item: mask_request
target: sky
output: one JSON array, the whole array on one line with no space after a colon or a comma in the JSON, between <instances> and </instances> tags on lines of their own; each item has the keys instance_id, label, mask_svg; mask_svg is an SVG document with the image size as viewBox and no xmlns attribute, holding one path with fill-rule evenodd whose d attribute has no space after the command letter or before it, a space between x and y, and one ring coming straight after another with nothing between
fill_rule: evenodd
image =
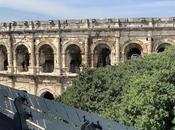
<instances>
[{"instance_id":1,"label":"sky","mask_svg":"<svg viewBox=\"0 0 175 130\"><path fill-rule=\"evenodd\" d=\"M75 19L96 18L114 18L137 17L162 17L175 16L175 0L0 0L0 22L18 21L35 20L67 19Z\"/></svg>"}]
</instances>

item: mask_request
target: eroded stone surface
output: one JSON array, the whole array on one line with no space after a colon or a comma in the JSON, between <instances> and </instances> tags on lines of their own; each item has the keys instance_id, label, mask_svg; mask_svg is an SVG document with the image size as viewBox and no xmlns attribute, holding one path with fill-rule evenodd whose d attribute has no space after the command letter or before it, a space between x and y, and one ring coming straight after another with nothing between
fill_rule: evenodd
<instances>
[{"instance_id":1,"label":"eroded stone surface","mask_svg":"<svg viewBox=\"0 0 175 130\"><path fill-rule=\"evenodd\" d=\"M82 66L86 65L92 68L97 67L102 67L106 65L113 65L139 56L143 56L155 52L162 52L166 46L173 45L175 44L175 30L174 26L175 22L175 17L170 17L166 18L133 18L111 19L94 19L72 20L60 20L38 21L29 21L5 23L0 23L0 61L1 59L0 68L0 83L22 90L24 90L32 94L45 97L52 93L55 98L62 93L70 84L73 79L77 76L76 72L81 70ZM43 94L47 93L47 95Z\"/></svg>"}]
</instances>

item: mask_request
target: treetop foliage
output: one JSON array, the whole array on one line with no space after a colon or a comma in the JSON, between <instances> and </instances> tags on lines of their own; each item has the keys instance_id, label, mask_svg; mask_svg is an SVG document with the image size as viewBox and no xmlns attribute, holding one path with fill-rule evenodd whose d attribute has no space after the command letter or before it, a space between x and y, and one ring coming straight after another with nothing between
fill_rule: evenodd
<instances>
[{"instance_id":1,"label":"treetop foliage","mask_svg":"<svg viewBox=\"0 0 175 130\"><path fill-rule=\"evenodd\" d=\"M58 100L63 102L67 104L81 109L86 111L93 112L106 117L125 124L128 125L133 126L138 129L143 129L164 130L173 129L175 121L174 117L175 95L175 47L170 47L165 51L161 53L156 53L146 56L132 60L127 61L118 65L113 66L109 66L95 69L84 68L84 71L82 71L72 85Z\"/></svg>"}]
</instances>

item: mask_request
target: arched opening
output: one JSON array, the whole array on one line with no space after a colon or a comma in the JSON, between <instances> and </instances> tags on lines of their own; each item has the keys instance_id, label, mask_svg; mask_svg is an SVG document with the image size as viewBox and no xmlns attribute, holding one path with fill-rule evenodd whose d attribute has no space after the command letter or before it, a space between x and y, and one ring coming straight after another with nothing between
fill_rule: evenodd
<instances>
[{"instance_id":1,"label":"arched opening","mask_svg":"<svg viewBox=\"0 0 175 130\"><path fill-rule=\"evenodd\" d=\"M16 49L16 60L18 71L23 72L28 71L29 63L29 53L27 47L23 45L19 45Z\"/></svg>"},{"instance_id":2,"label":"arched opening","mask_svg":"<svg viewBox=\"0 0 175 130\"><path fill-rule=\"evenodd\" d=\"M132 59L134 59L140 56L141 56L143 50L141 46L139 44L133 43L131 44L129 44L125 49L125 56L127 60Z\"/></svg>"},{"instance_id":3,"label":"arched opening","mask_svg":"<svg viewBox=\"0 0 175 130\"><path fill-rule=\"evenodd\" d=\"M21 90L22 92L27 93L27 90Z\"/></svg>"},{"instance_id":4,"label":"arched opening","mask_svg":"<svg viewBox=\"0 0 175 130\"><path fill-rule=\"evenodd\" d=\"M97 46L96 46L94 50L94 66L97 67L105 67L107 65L111 65L111 61L110 57L111 51L107 45L105 44L101 44Z\"/></svg>"},{"instance_id":5,"label":"arched opening","mask_svg":"<svg viewBox=\"0 0 175 130\"><path fill-rule=\"evenodd\" d=\"M67 67L69 72L74 73L78 72L80 70L80 66L82 62L81 52L80 48L76 45L72 44L73 45L68 46L66 50L66 67Z\"/></svg>"},{"instance_id":6,"label":"arched opening","mask_svg":"<svg viewBox=\"0 0 175 130\"><path fill-rule=\"evenodd\" d=\"M4 71L7 70L8 64L7 54L7 50L5 46L4 45L0 45L0 62L1 60L0 65L0 71Z\"/></svg>"},{"instance_id":7,"label":"arched opening","mask_svg":"<svg viewBox=\"0 0 175 130\"><path fill-rule=\"evenodd\" d=\"M172 45L168 43L164 43L160 45L159 46L157 49L158 54L159 53L164 51L167 47L171 46Z\"/></svg>"},{"instance_id":8,"label":"arched opening","mask_svg":"<svg viewBox=\"0 0 175 130\"><path fill-rule=\"evenodd\" d=\"M52 73L54 70L54 53L52 47L50 45L44 44L46 45L42 45L39 50L39 67L40 65L42 69L41 70L42 72L47 73Z\"/></svg>"},{"instance_id":9,"label":"arched opening","mask_svg":"<svg viewBox=\"0 0 175 130\"><path fill-rule=\"evenodd\" d=\"M47 91L48 92L45 92L40 96L46 99L53 100L54 100L54 97L52 93L51 95L51 93Z\"/></svg>"}]
</instances>

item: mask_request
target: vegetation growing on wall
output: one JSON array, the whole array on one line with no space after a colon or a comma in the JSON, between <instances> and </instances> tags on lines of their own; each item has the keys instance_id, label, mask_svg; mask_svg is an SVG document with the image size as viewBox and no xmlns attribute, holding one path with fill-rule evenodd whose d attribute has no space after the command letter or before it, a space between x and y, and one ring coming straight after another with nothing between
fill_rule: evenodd
<instances>
[{"instance_id":1,"label":"vegetation growing on wall","mask_svg":"<svg viewBox=\"0 0 175 130\"><path fill-rule=\"evenodd\" d=\"M82 109L86 111L93 112L109 118L122 123L136 127L138 129L154 129L161 130L165 129L167 130L173 127L173 123L174 115L173 108L175 105L175 48L172 47L163 52L158 54L154 54L140 58L128 61L115 66L111 66L103 67L96 69L91 69L85 68L83 72L79 74L78 78L73 83L72 87L71 87L58 99L61 101L72 106Z\"/></svg>"}]
</instances>

